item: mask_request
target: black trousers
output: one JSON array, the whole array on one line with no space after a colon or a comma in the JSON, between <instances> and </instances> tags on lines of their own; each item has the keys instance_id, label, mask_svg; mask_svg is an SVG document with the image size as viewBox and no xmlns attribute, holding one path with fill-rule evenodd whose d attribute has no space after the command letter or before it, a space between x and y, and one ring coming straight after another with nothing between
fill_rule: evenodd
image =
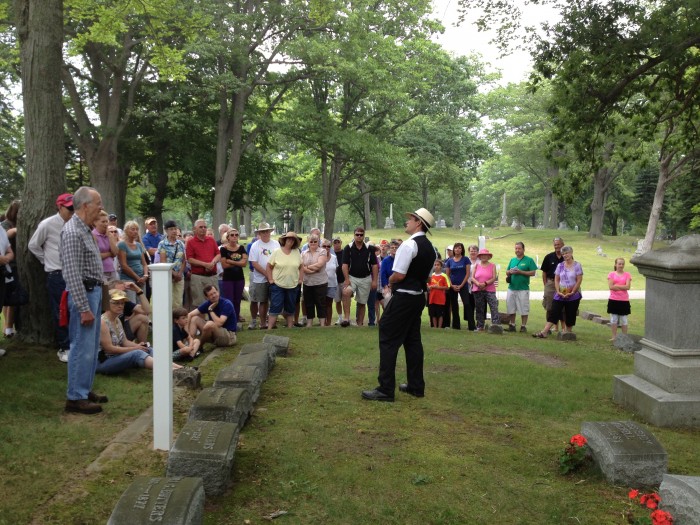
<instances>
[{"instance_id":1,"label":"black trousers","mask_svg":"<svg viewBox=\"0 0 700 525\"><path fill-rule=\"evenodd\" d=\"M422 311L425 307L425 294L414 295L398 292L393 295L386 308L379 324L379 337L380 359L378 382L378 390L389 396L394 396L396 384L395 373L396 363L399 349L403 344L406 358L407 378L408 388L414 392L423 393L425 386L423 375L423 365L424 355L420 332Z\"/></svg>"},{"instance_id":2,"label":"black trousers","mask_svg":"<svg viewBox=\"0 0 700 525\"><path fill-rule=\"evenodd\" d=\"M459 330L461 327L459 312L459 297L462 301L464 310L464 320L468 322L469 330L473 331L476 327L474 321L474 307L473 298L466 287L463 287L459 292L455 291L451 288L448 290L448 294L449 307L451 311L451 328ZM471 323L469 323L468 312L471 305ZM450 326L445 320L442 325L445 327Z\"/></svg>"}]
</instances>

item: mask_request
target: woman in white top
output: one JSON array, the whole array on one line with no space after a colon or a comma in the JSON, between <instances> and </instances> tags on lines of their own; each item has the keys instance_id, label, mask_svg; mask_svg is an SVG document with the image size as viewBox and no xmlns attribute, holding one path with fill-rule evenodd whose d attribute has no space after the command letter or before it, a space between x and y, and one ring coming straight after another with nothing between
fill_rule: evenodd
<instances>
[{"instance_id":1,"label":"woman in white top","mask_svg":"<svg viewBox=\"0 0 700 525\"><path fill-rule=\"evenodd\" d=\"M326 297L328 285L328 276L325 270L328 259L328 251L320 247L320 239L318 235L313 234L309 236L309 249L302 254L302 260L304 276L303 279L303 297L306 308L307 327L311 327L317 311L321 327L326 325Z\"/></svg>"}]
</instances>

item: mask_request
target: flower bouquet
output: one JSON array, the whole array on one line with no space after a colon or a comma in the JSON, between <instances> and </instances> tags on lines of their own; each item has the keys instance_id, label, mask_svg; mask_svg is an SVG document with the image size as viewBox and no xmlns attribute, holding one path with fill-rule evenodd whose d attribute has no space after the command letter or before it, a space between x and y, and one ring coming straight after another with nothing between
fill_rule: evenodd
<instances>
[{"instance_id":1,"label":"flower bouquet","mask_svg":"<svg viewBox=\"0 0 700 525\"><path fill-rule=\"evenodd\" d=\"M587 444L587 439L581 434L573 435L559 457L559 463L561 474L567 474L580 468L591 459L589 452L589 448Z\"/></svg>"},{"instance_id":2,"label":"flower bouquet","mask_svg":"<svg viewBox=\"0 0 700 525\"><path fill-rule=\"evenodd\" d=\"M652 512L647 516L635 517L631 507L626 513L628 523L635 525L673 525L673 517L669 512L658 509L661 499L657 492L645 494L639 492L639 490L633 489L628 494L630 501L630 506L636 504Z\"/></svg>"}]
</instances>

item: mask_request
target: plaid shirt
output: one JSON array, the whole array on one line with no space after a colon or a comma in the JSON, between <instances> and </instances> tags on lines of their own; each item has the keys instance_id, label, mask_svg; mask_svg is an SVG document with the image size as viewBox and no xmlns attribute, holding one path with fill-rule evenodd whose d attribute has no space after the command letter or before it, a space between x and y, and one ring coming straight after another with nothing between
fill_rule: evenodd
<instances>
[{"instance_id":1,"label":"plaid shirt","mask_svg":"<svg viewBox=\"0 0 700 525\"><path fill-rule=\"evenodd\" d=\"M72 295L74 301L80 312L89 312L90 308L83 279L94 279L102 283L103 277L103 268L99 249L89 227L75 214L64 226L61 233L61 248L60 252L64 279L66 283L66 288Z\"/></svg>"}]
</instances>

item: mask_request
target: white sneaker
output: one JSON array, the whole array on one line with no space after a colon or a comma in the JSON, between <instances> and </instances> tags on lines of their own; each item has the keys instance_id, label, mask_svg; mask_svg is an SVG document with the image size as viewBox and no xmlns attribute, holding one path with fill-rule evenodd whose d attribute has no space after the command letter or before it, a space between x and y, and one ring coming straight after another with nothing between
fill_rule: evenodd
<instances>
[{"instance_id":1,"label":"white sneaker","mask_svg":"<svg viewBox=\"0 0 700 525\"><path fill-rule=\"evenodd\" d=\"M350 326L358 326L356 320L350 320Z\"/></svg>"},{"instance_id":2,"label":"white sneaker","mask_svg":"<svg viewBox=\"0 0 700 525\"><path fill-rule=\"evenodd\" d=\"M6 350L0 348L0 357L4 356L6 354Z\"/></svg>"},{"instance_id":3,"label":"white sneaker","mask_svg":"<svg viewBox=\"0 0 700 525\"><path fill-rule=\"evenodd\" d=\"M248 326L249 331L250 330L253 330L257 328L257 318L254 318L250 323Z\"/></svg>"},{"instance_id":4,"label":"white sneaker","mask_svg":"<svg viewBox=\"0 0 700 525\"><path fill-rule=\"evenodd\" d=\"M306 325L307 323L307 318L306 316L302 316L299 320L299 323L303 325Z\"/></svg>"},{"instance_id":5,"label":"white sneaker","mask_svg":"<svg viewBox=\"0 0 700 525\"><path fill-rule=\"evenodd\" d=\"M57 352L57 356L60 362L67 363L69 359L70 350L62 350L62 349Z\"/></svg>"},{"instance_id":6,"label":"white sneaker","mask_svg":"<svg viewBox=\"0 0 700 525\"><path fill-rule=\"evenodd\" d=\"M335 323L335 325L341 325L343 319L340 315Z\"/></svg>"}]
</instances>

